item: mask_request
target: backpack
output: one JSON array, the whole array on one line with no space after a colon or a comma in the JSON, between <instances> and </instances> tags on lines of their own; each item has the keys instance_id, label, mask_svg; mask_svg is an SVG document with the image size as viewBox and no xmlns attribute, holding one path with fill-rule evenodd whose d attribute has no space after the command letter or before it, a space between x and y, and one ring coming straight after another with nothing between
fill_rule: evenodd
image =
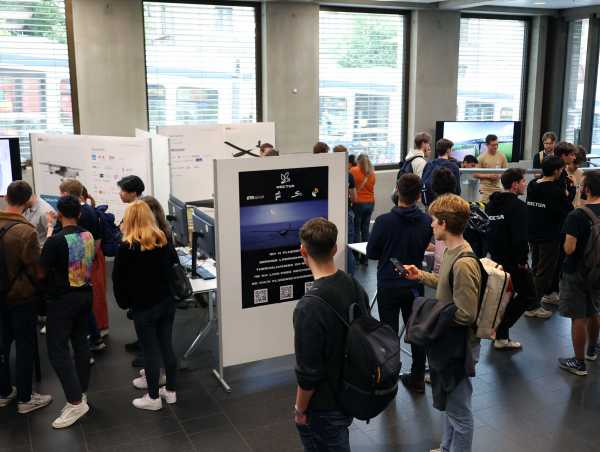
<instances>
[{"instance_id":1,"label":"backpack","mask_svg":"<svg viewBox=\"0 0 600 452\"><path fill-rule=\"evenodd\" d=\"M383 323L374 318L358 303L352 303L349 308L347 320L329 303L317 295L307 294L307 296L317 298L331 308L339 320L346 326L347 330L344 361L337 385L333 387L336 400L344 413L358 419L367 421L381 413L396 396L398 389L398 379L401 368L400 355L400 346L398 336L390 326ZM359 317L355 316L357 308L360 312Z\"/></svg>"},{"instance_id":2,"label":"backpack","mask_svg":"<svg viewBox=\"0 0 600 452\"><path fill-rule=\"evenodd\" d=\"M181 264L175 248L169 244L170 252L172 259L169 280L170 292L175 301L183 301L189 299L193 294L193 289L185 269Z\"/></svg>"},{"instance_id":3,"label":"backpack","mask_svg":"<svg viewBox=\"0 0 600 452\"><path fill-rule=\"evenodd\" d=\"M427 206L431 204L435 198L435 195L432 188L433 175L437 169L441 167L440 165L436 164L436 160L427 163L423 171L422 178L422 182L421 199L423 204Z\"/></svg>"},{"instance_id":4,"label":"backpack","mask_svg":"<svg viewBox=\"0 0 600 452\"><path fill-rule=\"evenodd\" d=\"M512 282L509 274L503 270L500 265L488 258L479 259L473 252L463 252L455 260L452 265L449 276L449 280L451 291L453 288L453 266L459 259L467 257L475 259L479 264L482 276L477 316L475 324L475 333L478 338L495 340L496 334L496 330L503 318L506 308L512 297Z\"/></svg>"},{"instance_id":5,"label":"backpack","mask_svg":"<svg viewBox=\"0 0 600 452\"><path fill-rule=\"evenodd\" d=\"M581 262L582 272L588 285L592 288L597 288L600 284L600 219L589 207L585 206L580 208L591 221L590 234L583 252L583 258Z\"/></svg>"},{"instance_id":6,"label":"backpack","mask_svg":"<svg viewBox=\"0 0 600 452\"><path fill-rule=\"evenodd\" d=\"M411 174L415 173L413 168L412 163L415 159L420 158L425 159L424 157L420 155L416 155L408 159L401 162L400 161L399 170L396 179L397 182L403 174Z\"/></svg>"},{"instance_id":7,"label":"backpack","mask_svg":"<svg viewBox=\"0 0 600 452\"><path fill-rule=\"evenodd\" d=\"M100 233L102 250L104 255L108 257L115 257L122 237L122 234L119 228L115 223L115 217L113 213L108 212L108 205L100 205L95 207L95 211L98 217L98 221Z\"/></svg>"},{"instance_id":8,"label":"backpack","mask_svg":"<svg viewBox=\"0 0 600 452\"><path fill-rule=\"evenodd\" d=\"M485 213L483 203L477 202L470 203L470 216L464 232L464 238L471 246L478 258L484 258L487 254L488 250L487 243L487 235L489 230L490 222L488 215Z\"/></svg>"}]
</instances>

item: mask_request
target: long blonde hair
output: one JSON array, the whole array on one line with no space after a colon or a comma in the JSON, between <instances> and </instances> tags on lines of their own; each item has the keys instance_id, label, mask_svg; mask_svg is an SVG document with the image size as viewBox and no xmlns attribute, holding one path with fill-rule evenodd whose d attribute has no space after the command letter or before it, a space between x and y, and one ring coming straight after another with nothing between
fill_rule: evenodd
<instances>
[{"instance_id":1,"label":"long blonde hair","mask_svg":"<svg viewBox=\"0 0 600 452\"><path fill-rule=\"evenodd\" d=\"M148 204L140 200L131 203L126 209L122 224L123 242L127 243L132 247L135 243L139 244L142 251L151 250L155 248L164 246L167 242L165 234L158 226L154 215Z\"/></svg>"},{"instance_id":2,"label":"long blonde hair","mask_svg":"<svg viewBox=\"0 0 600 452\"><path fill-rule=\"evenodd\" d=\"M357 161L357 163L362 173L367 177L369 177L373 172L373 167L368 155L369 154L363 153L362 153L358 156Z\"/></svg>"}]
</instances>

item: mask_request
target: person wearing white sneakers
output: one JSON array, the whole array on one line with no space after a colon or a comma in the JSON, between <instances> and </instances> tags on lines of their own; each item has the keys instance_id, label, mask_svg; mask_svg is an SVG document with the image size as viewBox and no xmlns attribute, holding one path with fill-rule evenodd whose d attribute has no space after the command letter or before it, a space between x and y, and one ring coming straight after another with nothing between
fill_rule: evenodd
<instances>
[{"instance_id":1,"label":"person wearing white sneakers","mask_svg":"<svg viewBox=\"0 0 600 452\"><path fill-rule=\"evenodd\" d=\"M42 267L48 300L47 305L47 332L46 336L49 360L57 375L63 388L67 402L60 415L52 424L53 429L68 428L89 411L85 394L89 385L91 353L87 339L88 319L92 309L92 299L91 274L95 251L94 238L90 232L77 225L81 210L80 201L76 197L69 195L60 197L57 204L58 218L63 228L54 234L49 230L49 236L42 251L40 262ZM72 356L69 343L73 350Z\"/></svg>"},{"instance_id":2,"label":"person wearing white sneakers","mask_svg":"<svg viewBox=\"0 0 600 452\"><path fill-rule=\"evenodd\" d=\"M133 381L134 386L141 389L148 389L148 393L132 402L136 408L155 411L163 408L162 398L168 403L176 403L176 376L177 362L172 345L172 332L175 313L175 304L170 291L169 277L172 265L177 258L172 246L168 244L165 233L160 229L148 204L139 200L131 203L126 210L121 228L123 233L123 238L115 257L113 272L113 286L116 300L121 309L131 309L135 327L144 355L144 373ZM165 367L166 387L160 388L160 375L161 357Z\"/></svg>"},{"instance_id":3,"label":"person wearing white sneakers","mask_svg":"<svg viewBox=\"0 0 600 452\"><path fill-rule=\"evenodd\" d=\"M48 395L41 395L32 391L32 379L37 321L36 308L36 282L38 274L37 262L41 253L35 228L23 217L22 212L27 208L32 197L32 190L28 183L23 181L15 181L8 186L5 199L7 204L4 211L0 212L0 257L2 259L1 286L7 290L1 295L0 306L0 330L2 334L0 338L0 407L5 407L16 401L19 414L25 414L51 404L52 397ZM10 352L13 341L15 343L16 355L15 363L16 389L11 383Z\"/></svg>"}]
</instances>

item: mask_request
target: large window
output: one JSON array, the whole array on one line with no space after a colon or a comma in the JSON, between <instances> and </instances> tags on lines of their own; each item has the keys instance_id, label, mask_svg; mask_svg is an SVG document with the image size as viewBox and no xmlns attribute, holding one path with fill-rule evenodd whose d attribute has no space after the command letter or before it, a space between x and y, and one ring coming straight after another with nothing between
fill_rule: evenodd
<instances>
[{"instance_id":1,"label":"large window","mask_svg":"<svg viewBox=\"0 0 600 452\"><path fill-rule=\"evenodd\" d=\"M73 133L73 123L71 101L71 91L66 33L64 0L1 0L0 5L0 135L20 136L22 158L26 159L30 157L29 131L43 131Z\"/></svg>"},{"instance_id":2,"label":"large window","mask_svg":"<svg viewBox=\"0 0 600 452\"><path fill-rule=\"evenodd\" d=\"M374 163L381 164L399 162L403 127L405 27L405 15L396 14L321 10L320 15L320 62L319 66L320 126L320 140L326 142L332 147L342 143L353 153L367 152Z\"/></svg>"},{"instance_id":3,"label":"large window","mask_svg":"<svg viewBox=\"0 0 600 452\"><path fill-rule=\"evenodd\" d=\"M587 48L589 23L589 19L572 21L569 27L565 86L563 115L562 126L562 139L576 143L580 143L580 135L584 94Z\"/></svg>"},{"instance_id":4,"label":"large window","mask_svg":"<svg viewBox=\"0 0 600 452\"><path fill-rule=\"evenodd\" d=\"M523 20L463 17L460 23L459 64L457 102L457 120L521 120L524 72L527 41L527 22Z\"/></svg>"},{"instance_id":5,"label":"large window","mask_svg":"<svg viewBox=\"0 0 600 452\"><path fill-rule=\"evenodd\" d=\"M597 77L595 98L594 101L594 110L593 123L592 136L591 147L590 152L596 155L600 154L600 68L599 66ZM598 163L598 159L594 162ZM600 56L599 59L600 62Z\"/></svg>"},{"instance_id":6,"label":"large window","mask_svg":"<svg viewBox=\"0 0 600 452\"><path fill-rule=\"evenodd\" d=\"M256 42L257 28L255 7L247 6L177 3L144 1L144 8L149 125L151 129L159 125L171 124L220 123L252 122L257 120L257 79Z\"/></svg>"}]
</instances>

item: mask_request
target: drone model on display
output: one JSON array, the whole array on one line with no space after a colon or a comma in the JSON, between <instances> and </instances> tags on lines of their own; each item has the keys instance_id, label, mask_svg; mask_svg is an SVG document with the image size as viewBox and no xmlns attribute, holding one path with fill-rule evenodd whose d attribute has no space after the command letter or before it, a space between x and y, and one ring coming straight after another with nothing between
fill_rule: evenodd
<instances>
[{"instance_id":1,"label":"drone model on display","mask_svg":"<svg viewBox=\"0 0 600 452\"><path fill-rule=\"evenodd\" d=\"M248 149L244 149L230 142L226 141L223 143L233 148L239 152L234 153L232 157L241 157L245 155L251 156L254 157L260 157L260 155L253 152L254 149L259 149L261 145L261 141L259 140L257 144L257 145L252 148Z\"/></svg>"}]
</instances>

